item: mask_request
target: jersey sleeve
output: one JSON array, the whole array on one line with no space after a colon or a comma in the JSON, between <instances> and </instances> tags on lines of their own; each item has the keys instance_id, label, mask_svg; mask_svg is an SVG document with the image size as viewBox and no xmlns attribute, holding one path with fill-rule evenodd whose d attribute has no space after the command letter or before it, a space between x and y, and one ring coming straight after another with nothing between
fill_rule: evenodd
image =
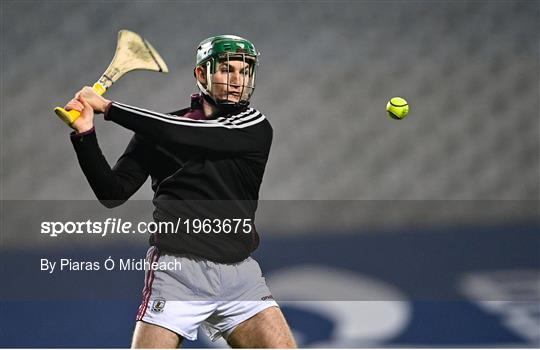
<instances>
[{"instance_id":1,"label":"jersey sleeve","mask_svg":"<svg viewBox=\"0 0 540 350\"><path fill-rule=\"evenodd\" d=\"M209 120L194 120L189 118L160 113L112 101L105 114L105 119L110 120L137 133L144 135L157 142L168 142L176 144L198 147L212 151L219 152L243 153L256 152L268 152L272 141L272 129L265 116L253 108L249 108L235 115Z\"/></svg>"},{"instance_id":2,"label":"jersey sleeve","mask_svg":"<svg viewBox=\"0 0 540 350\"><path fill-rule=\"evenodd\" d=\"M123 203L133 195L142 185L146 180L149 175L149 167L151 156L151 149L145 140L139 135L134 135L122 156L120 157L115 166L111 168L101 151L97 139L95 128L88 132L80 134L71 133L71 139L80 165L93 191L100 202L107 207L111 208L119 205Z\"/></svg>"}]
</instances>

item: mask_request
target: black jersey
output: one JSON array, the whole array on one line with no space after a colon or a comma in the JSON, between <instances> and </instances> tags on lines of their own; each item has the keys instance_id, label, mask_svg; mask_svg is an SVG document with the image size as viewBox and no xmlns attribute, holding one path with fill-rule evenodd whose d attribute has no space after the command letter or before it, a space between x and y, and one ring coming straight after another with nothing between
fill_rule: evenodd
<instances>
[{"instance_id":1,"label":"black jersey","mask_svg":"<svg viewBox=\"0 0 540 350\"><path fill-rule=\"evenodd\" d=\"M160 222L176 222L183 219L214 219L212 232L186 232L186 226L181 224L179 232L158 233L151 236L150 243L165 251L176 253L190 253L213 261L227 263L242 261L258 246L259 239L254 224L250 230L240 229L228 233L220 227L226 219L246 219L253 224L256 210L259 191L272 140L272 129L266 117L255 109L246 107L218 114L212 119L194 119L184 116L200 106L192 103L192 107L168 114L163 114L116 102L112 102L105 111L105 118L136 132L126 149L112 170L101 152L94 129L82 134L72 134L71 138L81 167L90 185L100 202L109 208L120 205L133 195L150 175L154 194L154 220Z\"/></svg>"}]
</instances>

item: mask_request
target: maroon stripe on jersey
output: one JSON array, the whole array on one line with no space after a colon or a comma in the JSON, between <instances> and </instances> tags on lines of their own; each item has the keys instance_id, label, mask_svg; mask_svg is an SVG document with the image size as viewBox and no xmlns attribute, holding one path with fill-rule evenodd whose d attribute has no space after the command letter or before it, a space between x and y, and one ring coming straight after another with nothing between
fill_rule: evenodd
<instances>
[{"instance_id":1,"label":"maroon stripe on jersey","mask_svg":"<svg viewBox=\"0 0 540 350\"><path fill-rule=\"evenodd\" d=\"M142 302L140 306L137 314L136 319L138 321L142 320L146 312L148 304L151 294L152 286L154 278L154 271L150 269L146 277L145 282L145 286L143 290L143 295ZM160 255L158 248L154 246L154 248L150 256L149 260L150 264L158 261Z\"/></svg>"}]
</instances>

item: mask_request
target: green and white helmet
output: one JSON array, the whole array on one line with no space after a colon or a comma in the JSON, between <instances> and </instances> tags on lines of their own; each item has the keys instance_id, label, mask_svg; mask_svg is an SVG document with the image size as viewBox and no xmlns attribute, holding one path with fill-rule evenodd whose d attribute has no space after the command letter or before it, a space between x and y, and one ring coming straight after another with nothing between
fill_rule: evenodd
<instances>
[{"instance_id":1,"label":"green and white helmet","mask_svg":"<svg viewBox=\"0 0 540 350\"><path fill-rule=\"evenodd\" d=\"M198 45L196 56L196 67L202 67L206 74L206 83L203 83L196 79L199 88L203 94L210 98L212 102L218 105L247 105L255 89L255 77L259 53L251 42L241 37L232 35L220 35L205 39ZM239 61L243 62L246 69L242 69L240 78L236 84L231 84L231 72L229 72L229 61ZM219 82L215 81L214 76L218 70L219 66L224 63L223 67L227 67L224 74L227 74L226 82ZM220 96L216 96L215 92L217 83L224 87L225 95ZM231 101L233 93L237 95L236 101Z\"/></svg>"}]
</instances>

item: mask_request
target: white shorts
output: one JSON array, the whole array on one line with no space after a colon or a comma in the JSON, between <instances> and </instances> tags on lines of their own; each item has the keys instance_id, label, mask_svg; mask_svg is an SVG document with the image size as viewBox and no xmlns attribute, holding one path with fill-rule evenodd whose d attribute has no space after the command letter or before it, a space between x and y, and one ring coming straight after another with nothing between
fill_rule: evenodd
<instances>
[{"instance_id":1,"label":"white shorts","mask_svg":"<svg viewBox=\"0 0 540 350\"><path fill-rule=\"evenodd\" d=\"M213 342L220 337L227 339L234 329L242 322L252 317L264 309L277 306L267 286L258 263L250 257L241 262L232 264L222 264L213 262L188 254L178 255L159 251L156 247L150 247L146 258L149 263L157 262L156 266L168 266L172 268L146 271L142 302L137 315L137 320L157 325L170 330L189 340L196 340L199 326L203 327Z\"/></svg>"}]
</instances>

